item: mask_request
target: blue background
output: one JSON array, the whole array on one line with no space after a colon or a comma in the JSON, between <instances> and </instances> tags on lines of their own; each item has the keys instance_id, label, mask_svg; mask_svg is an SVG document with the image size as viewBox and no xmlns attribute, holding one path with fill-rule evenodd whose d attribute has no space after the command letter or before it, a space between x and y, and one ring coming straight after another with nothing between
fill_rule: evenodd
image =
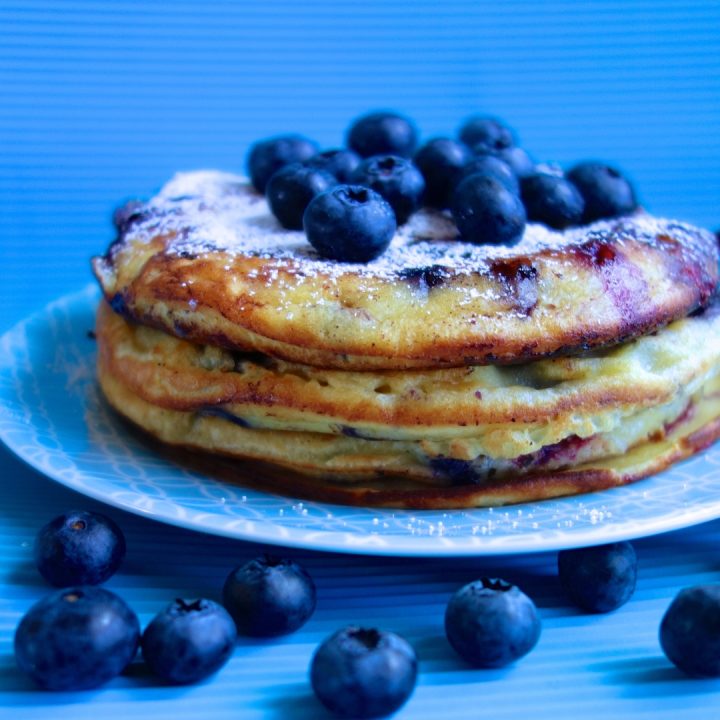
<instances>
[{"instance_id":1,"label":"blue background","mask_svg":"<svg viewBox=\"0 0 720 720\"><path fill-rule=\"evenodd\" d=\"M109 219L112 208L125 198L150 196L175 170L210 167L243 172L246 149L255 138L295 129L331 146L341 142L350 119L371 108L393 107L414 116L424 136L454 132L464 117L476 111L502 116L517 129L523 144L536 159L567 163L595 157L618 164L634 180L643 203L656 214L680 218L713 228L720 226L720 3L716 1L492 2L372 0L351 3L281 0L259 2L205 1L0 0L0 287L1 329L58 295L84 285L90 278L88 258L104 250L112 235Z\"/></svg>"}]
</instances>

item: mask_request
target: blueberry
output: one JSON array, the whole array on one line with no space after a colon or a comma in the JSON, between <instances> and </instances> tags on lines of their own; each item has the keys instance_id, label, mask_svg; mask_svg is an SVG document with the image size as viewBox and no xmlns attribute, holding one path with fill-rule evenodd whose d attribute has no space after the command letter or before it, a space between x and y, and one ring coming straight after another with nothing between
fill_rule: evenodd
<instances>
[{"instance_id":1,"label":"blueberry","mask_svg":"<svg viewBox=\"0 0 720 720\"><path fill-rule=\"evenodd\" d=\"M136 653L140 631L137 616L120 597L105 589L89 586L80 586L59 590L37 602L24 616L17 628L14 643L15 655L18 666L43 688L53 690L79 690L97 687L110 680L124 670Z\"/></svg>"},{"instance_id":2,"label":"blueberry","mask_svg":"<svg viewBox=\"0 0 720 720\"><path fill-rule=\"evenodd\" d=\"M312 141L302 136L293 134L273 137L257 142L251 146L248 156L247 163L248 172L253 185L260 193L264 193L267 183L273 174L282 167L291 163L307 161L318 152L317 145Z\"/></svg>"},{"instance_id":3,"label":"blueberry","mask_svg":"<svg viewBox=\"0 0 720 720\"><path fill-rule=\"evenodd\" d=\"M691 676L704 677L720 677L720 585L705 585L686 588L680 591L668 608L660 624L659 636L661 647L668 658L681 670Z\"/></svg>"},{"instance_id":4,"label":"blueberry","mask_svg":"<svg viewBox=\"0 0 720 720\"><path fill-rule=\"evenodd\" d=\"M596 613L605 613L616 609L627 602L635 590L637 574L637 560L635 550L629 542L619 542L605 545L561 551L558 555L558 566L560 582L574 603L585 610Z\"/></svg>"},{"instance_id":5,"label":"blueberry","mask_svg":"<svg viewBox=\"0 0 720 720\"><path fill-rule=\"evenodd\" d=\"M351 179L353 184L367 186L379 194L392 206L398 224L404 223L413 212L419 207L425 188L425 183L422 173L408 160L399 156L389 155L378 155L363 160L353 173Z\"/></svg>"},{"instance_id":6,"label":"blueberry","mask_svg":"<svg viewBox=\"0 0 720 720\"><path fill-rule=\"evenodd\" d=\"M512 244L520 240L523 234L526 222L526 214L520 198L495 179L482 175L475 174L464 178L458 185L453 195L451 206L453 216L463 239L468 242L480 244Z\"/></svg>"},{"instance_id":7,"label":"blueberry","mask_svg":"<svg viewBox=\"0 0 720 720\"><path fill-rule=\"evenodd\" d=\"M395 233L397 225L393 209L378 193L366 187L355 185L340 185L312 199L306 210L303 223L309 241L321 256L347 262L367 262L381 255L388 247Z\"/></svg>"},{"instance_id":8,"label":"blueberry","mask_svg":"<svg viewBox=\"0 0 720 720\"><path fill-rule=\"evenodd\" d=\"M509 165L517 177L521 179L534 173L536 166L534 162L528 154L523 148L517 146L513 146L499 151L495 155ZM485 154L477 152L478 148L475 148L476 154Z\"/></svg>"},{"instance_id":9,"label":"blueberry","mask_svg":"<svg viewBox=\"0 0 720 720\"><path fill-rule=\"evenodd\" d=\"M298 629L311 617L316 605L316 589L311 577L299 564L291 560L264 556L250 561L231 572L226 581L223 590L223 604L235 621L239 633L255 637L270 637L290 633Z\"/></svg>"},{"instance_id":10,"label":"blueberry","mask_svg":"<svg viewBox=\"0 0 720 720\"><path fill-rule=\"evenodd\" d=\"M517 587L501 579L482 578L463 587L452 596L445 613L445 631L450 644L463 659L477 667L501 667L513 662L528 653L537 643L541 630L541 624L533 601Z\"/></svg>"},{"instance_id":11,"label":"blueberry","mask_svg":"<svg viewBox=\"0 0 720 720\"><path fill-rule=\"evenodd\" d=\"M348 131L347 143L350 148L362 157L384 154L391 154L403 157L411 157L416 148L417 140L417 131L414 125L408 118L393 112L375 112L363 116L355 120Z\"/></svg>"},{"instance_id":12,"label":"blueberry","mask_svg":"<svg viewBox=\"0 0 720 720\"><path fill-rule=\"evenodd\" d=\"M523 179L522 184L522 199L526 209L528 220L541 223L556 229L562 229L581 222L584 209L584 201L582 196L575 186L564 178L556 175L539 173Z\"/></svg>"},{"instance_id":13,"label":"blueberry","mask_svg":"<svg viewBox=\"0 0 720 720\"><path fill-rule=\"evenodd\" d=\"M38 570L49 583L58 587L73 585L96 585L102 583L115 573L125 556L126 545L123 533L114 521L98 512L71 511L55 518L40 530L35 540L34 557Z\"/></svg>"},{"instance_id":14,"label":"blueberry","mask_svg":"<svg viewBox=\"0 0 720 720\"><path fill-rule=\"evenodd\" d=\"M271 210L283 227L290 229L302 229L302 222L304 211L312 198L328 189L337 183L336 178L331 174L320 169L304 166L298 163L293 163L283 167L273 174L266 186L266 196Z\"/></svg>"},{"instance_id":15,"label":"blueberry","mask_svg":"<svg viewBox=\"0 0 720 720\"><path fill-rule=\"evenodd\" d=\"M476 115L470 118L464 123L459 132L460 140L468 146L474 148L484 147L489 152L495 152L516 145L512 130L502 121L494 117Z\"/></svg>"},{"instance_id":16,"label":"blueberry","mask_svg":"<svg viewBox=\"0 0 720 720\"><path fill-rule=\"evenodd\" d=\"M520 184L518 178L510 166L496 155L479 155L470 159L463 169L461 179L476 174L484 175L493 178L501 183L512 193L516 195L520 194Z\"/></svg>"},{"instance_id":17,"label":"blueberry","mask_svg":"<svg viewBox=\"0 0 720 720\"><path fill-rule=\"evenodd\" d=\"M331 149L319 153L304 163L308 166L322 169L334 175L338 182L343 183L349 182L351 174L360 163L361 159L359 155L351 150L345 149Z\"/></svg>"},{"instance_id":18,"label":"blueberry","mask_svg":"<svg viewBox=\"0 0 720 720\"><path fill-rule=\"evenodd\" d=\"M421 172L425 180L425 203L440 208L448 208L452 191L463 174L464 168L471 157L469 149L463 144L449 138L440 137L431 139L421 147L415 155L413 161Z\"/></svg>"},{"instance_id":19,"label":"blueberry","mask_svg":"<svg viewBox=\"0 0 720 720\"><path fill-rule=\"evenodd\" d=\"M166 680L176 683L191 683L204 679L221 668L231 656L237 637L237 631L233 619L221 605L206 599L187 600L177 599L154 617L142 635L141 644L143 658L154 673Z\"/></svg>"},{"instance_id":20,"label":"blueberry","mask_svg":"<svg viewBox=\"0 0 720 720\"><path fill-rule=\"evenodd\" d=\"M139 200L131 200L113 210L112 223L121 235L135 223L147 217L146 204Z\"/></svg>"},{"instance_id":21,"label":"blueberry","mask_svg":"<svg viewBox=\"0 0 720 720\"><path fill-rule=\"evenodd\" d=\"M350 626L340 630L325 640L316 651L311 662L310 677L313 690L322 703L335 714L345 717L360 718L377 718L394 712L406 702L414 688L417 676L417 659L414 649L405 639L393 633Z\"/></svg>"},{"instance_id":22,"label":"blueberry","mask_svg":"<svg viewBox=\"0 0 720 720\"><path fill-rule=\"evenodd\" d=\"M633 188L618 170L598 162L585 162L577 165L567 172L566 176L579 190L585 201L584 222L591 222L605 218L609 218L631 213L638 207Z\"/></svg>"}]
</instances>

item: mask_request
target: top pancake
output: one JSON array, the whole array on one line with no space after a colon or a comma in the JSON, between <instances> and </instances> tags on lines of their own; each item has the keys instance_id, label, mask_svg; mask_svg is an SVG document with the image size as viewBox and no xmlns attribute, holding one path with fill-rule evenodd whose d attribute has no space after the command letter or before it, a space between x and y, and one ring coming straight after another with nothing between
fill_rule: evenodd
<instances>
[{"instance_id":1,"label":"top pancake","mask_svg":"<svg viewBox=\"0 0 720 720\"><path fill-rule=\"evenodd\" d=\"M518 362L618 343L642 335L707 304L718 281L718 248L713 234L678 222L657 219L643 213L559 232L530 223L521 242L511 248L463 243L448 214L422 209L400 228L385 255L364 265L320 259L301 232L281 229L264 200L242 177L208 171L176 175L112 244L105 256L93 259L94 270L113 309L131 319L193 341L243 351L258 351L287 360L328 368L353 369L401 369Z\"/></svg>"}]
</instances>

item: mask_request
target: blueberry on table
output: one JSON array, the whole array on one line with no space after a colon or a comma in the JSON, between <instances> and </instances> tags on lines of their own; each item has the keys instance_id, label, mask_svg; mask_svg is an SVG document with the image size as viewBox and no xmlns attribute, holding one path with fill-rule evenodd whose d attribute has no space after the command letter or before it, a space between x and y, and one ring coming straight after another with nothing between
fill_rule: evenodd
<instances>
[{"instance_id":1,"label":"blueberry on table","mask_svg":"<svg viewBox=\"0 0 720 720\"><path fill-rule=\"evenodd\" d=\"M316 590L312 578L299 564L291 560L264 556L252 560L232 571L225 582L223 590L223 604L234 620L239 634L256 637L270 637L291 633L304 625L313 613L316 605Z\"/></svg>"},{"instance_id":2,"label":"blueberry on table","mask_svg":"<svg viewBox=\"0 0 720 720\"><path fill-rule=\"evenodd\" d=\"M526 213L520 198L508 190L503 184L491 177L475 174L463 179L456 188L452 198L451 206L452 214L464 241L479 244L514 244L522 238L526 223Z\"/></svg>"},{"instance_id":3,"label":"blueberry on table","mask_svg":"<svg viewBox=\"0 0 720 720\"><path fill-rule=\"evenodd\" d=\"M307 167L298 163L294 163L285 166L273 174L266 186L266 197L271 210L282 226L288 229L302 229L302 223L304 211L313 197L327 190L337 183L335 176L323 170L311 167Z\"/></svg>"},{"instance_id":4,"label":"blueberry on table","mask_svg":"<svg viewBox=\"0 0 720 720\"><path fill-rule=\"evenodd\" d=\"M604 164L596 162L585 162L577 165L567 172L566 176L579 190L585 201L584 222L591 222L605 218L610 218L630 213L636 210L637 202L633 188L626 178L616 169Z\"/></svg>"},{"instance_id":5,"label":"blueberry on table","mask_svg":"<svg viewBox=\"0 0 720 720\"><path fill-rule=\"evenodd\" d=\"M351 174L360 163L361 159L359 155L351 150L347 149L332 149L323 151L312 157L304 164L308 166L324 170L334 175L338 182L343 183L349 182Z\"/></svg>"},{"instance_id":6,"label":"blueberry on table","mask_svg":"<svg viewBox=\"0 0 720 720\"><path fill-rule=\"evenodd\" d=\"M380 256L388 247L397 229L395 214L392 208L382 196L367 187L356 185L339 185L313 199L306 209L303 224L308 240L320 255L327 258L347 262L368 262Z\"/></svg>"},{"instance_id":7,"label":"blueberry on table","mask_svg":"<svg viewBox=\"0 0 720 720\"><path fill-rule=\"evenodd\" d=\"M261 193L265 192L267 183L274 173L282 167L291 163L307 161L318 152L318 147L314 142L300 135L291 134L273 137L257 142L251 146L247 160L247 169L253 186Z\"/></svg>"},{"instance_id":8,"label":"blueberry on table","mask_svg":"<svg viewBox=\"0 0 720 720\"><path fill-rule=\"evenodd\" d=\"M121 673L133 658L137 650L140 632L137 616L120 597L102 588L87 586L80 586L57 591L36 603L23 617L15 633L14 648L18 666L43 688L51 690L80 690L98 687Z\"/></svg>"},{"instance_id":9,"label":"blueberry on table","mask_svg":"<svg viewBox=\"0 0 720 720\"><path fill-rule=\"evenodd\" d=\"M355 120L348 131L347 143L350 148L363 158L381 154L391 154L403 157L412 157L417 144L417 131L413 123L407 118L399 114L391 112L374 112L365 115Z\"/></svg>"},{"instance_id":10,"label":"blueberry on table","mask_svg":"<svg viewBox=\"0 0 720 720\"><path fill-rule=\"evenodd\" d=\"M142 657L155 674L173 683L184 684L200 681L220 669L228 660L232 654L237 637L237 631L233 619L221 605L206 599L185 600L178 598L154 618L146 628L141 639Z\"/></svg>"},{"instance_id":11,"label":"blueberry on table","mask_svg":"<svg viewBox=\"0 0 720 720\"><path fill-rule=\"evenodd\" d=\"M573 603L585 610L596 613L605 613L617 609L628 601L634 593L637 576L637 558L633 546L627 541L597 546L561 551L558 555L558 566L560 582Z\"/></svg>"},{"instance_id":12,"label":"blueberry on table","mask_svg":"<svg viewBox=\"0 0 720 720\"><path fill-rule=\"evenodd\" d=\"M521 196L526 209L528 220L541 223L555 229L563 229L570 226L579 224L583 218L584 204L583 197L575 186L564 178L553 174L538 173L523 179L521 185Z\"/></svg>"},{"instance_id":13,"label":"blueberry on table","mask_svg":"<svg viewBox=\"0 0 720 720\"><path fill-rule=\"evenodd\" d=\"M35 562L39 571L48 582L58 587L73 585L96 585L102 583L114 574L120 565L126 553L126 543L122 532L114 521L99 513L80 511L71 511L55 518L40 530L35 540L34 551Z\"/></svg>"},{"instance_id":14,"label":"blueberry on table","mask_svg":"<svg viewBox=\"0 0 720 720\"><path fill-rule=\"evenodd\" d=\"M440 208L448 207L452 191L463 174L464 168L471 157L469 149L462 143L452 139L443 137L438 137L430 140L419 149L413 159L414 164L421 172L425 181L425 202L429 205Z\"/></svg>"},{"instance_id":15,"label":"blueberry on table","mask_svg":"<svg viewBox=\"0 0 720 720\"><path fill-rule=\"evenodd\" d=\"M425 182L422 174L419 169L408 160L399 156L389 155L378 155L363 160L353 173L351 177L352 184L367 186L379 194L392 206L398 224L404 223L412 213L418 209L425 189Z\"/></svg>"},{"instance_id":16,"label":"blueberry on table","mask_svg":"<svg viewBox=\"0 0 720 720\"><path fill-rule=\"evenodd\" d=\"M466 145L472 148L484 147L489 152L494 152L516 145L512 130L500 119L487 116L477 115L469 118L461 127L459 133L460 140Z\"/></svg>"},{"instance_id":17,"label":"blueberry on table","mask_svg":"<svg viewBox=\"0 0 720 720\"><path fill-rule=\"evenodd\" d=\"M699 677L720 677L720 584L689 587L681 590L671 603L661 622L659 633L660 644L665 655L681 670L689 675Z\"/></svg>"},{"instance_id":18,"label":"blueberry on table","mask_svg":"<svg viewBox=\"0 0 720 720\"><path fill-rule=\"evenodd\" d=\"M534 602L516 586L500 579L482 578L463 587L454 594L447 607L445 617L445 631L450 644L461 657L473 666L487 668L503 667L526 655L537 644L541 630L541 624Z\"/></svg>"},{"instance_id":19,"label":"blueberry on table","mask_svg":"<svg viewBox=\"0 0 720 720\"><path fill-rule=\"evenodd\" d=\"M483 155L473 156L466 164L463 168L461 176L459 180L474 174L484 175L492 178L503 184L512 194L519 195L520 191L520 184L517 176L508 163L501 159L497 155Z\"/></svg>"},{"instance_id":20,"label":"blueberry on table","mask_svg":"<svg viewBox=\"0 0 720 720\"><path fill-rule=\"evenodd\" d=\"M405 639L394 633L351 626L340 630L325 640L316 651L311 663L310 676L312 687L317 697L330 711L342 717L361 718L377 718L393 713L407 701L415 686L417 675L417 659L414 649Z\"/></svg>"}]
</instances>

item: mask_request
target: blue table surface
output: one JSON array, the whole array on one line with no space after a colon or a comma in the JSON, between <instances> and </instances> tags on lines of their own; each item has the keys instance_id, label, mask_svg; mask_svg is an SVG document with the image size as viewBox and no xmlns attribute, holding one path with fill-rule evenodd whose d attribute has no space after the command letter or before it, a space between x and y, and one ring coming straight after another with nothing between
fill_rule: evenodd
<instances>
[{"instance_id":1,"label":"blue table surface","mask_svg":"<svg viewBox=\"0 0 720 720\"><path fill-rule=\"evenodd\" d=\"M14 665L13 632L25 610L50 590L33 567L32 544L38 528L57 514L72 508L98 509L112 516L127 534L128 556L119 573L108 581L107 587L123 596L137 612L143 626L174 597L219 597L224 578L236 565L263 552L279 553L278 549L191 532L101 505L41 476L0 446L0 472L3 480L0 513L0 718L165 718L330 718L313 696L308 681L308 667L315 648L328 634L349 623L388 629L404 635L416 648L420 663L419 683L409 703L396 714L400 718L607 718L704 718L720 716L720 681L687 679L664 658L658 642L658 626L665 610L680 587L720 580L720 521L635 542L639 558L639 583L633 599L617 612L602 616L586 615L569 605L558 583L555 553L495 558L436 559L378 558L292 550L282 551L307 566L318 587L318 609L307 625L293 635L268 641L240 640L228 665L206 682L188 687L167 687L149 674L139 658L121 676L98 690L75 693L49 693L37 689ZM544 628L537 648L511 668L488 671L470 669L455 655L444 637L443 616L449 597L460 585L483 576L502 577L519 585L537 602ZM21 308L13 306L9 317L21 318Z\"/></svg>"}]
</instances>

